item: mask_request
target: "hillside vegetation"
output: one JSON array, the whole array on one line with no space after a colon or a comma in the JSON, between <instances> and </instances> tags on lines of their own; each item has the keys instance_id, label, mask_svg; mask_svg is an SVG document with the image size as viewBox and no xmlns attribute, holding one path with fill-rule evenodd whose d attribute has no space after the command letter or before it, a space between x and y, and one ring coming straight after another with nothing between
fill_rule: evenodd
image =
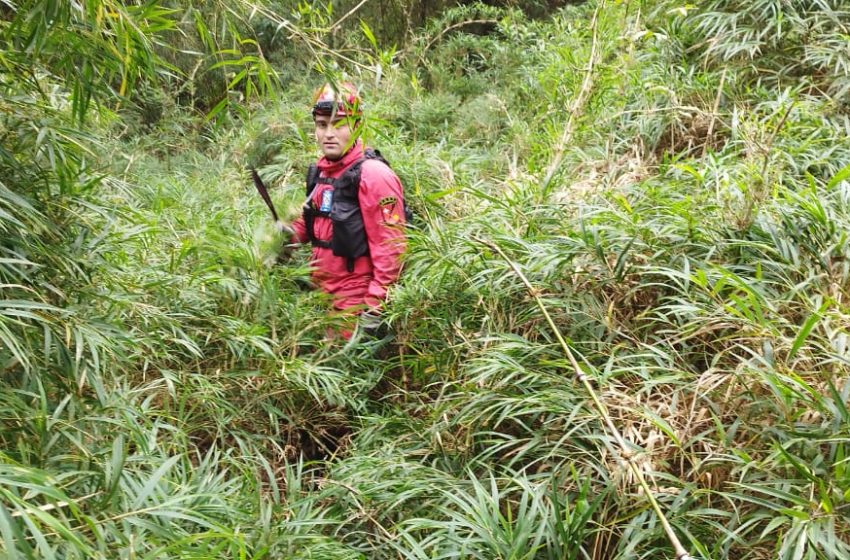
<instances>
[{"instance_id":1,"label":"hillside vegetation","mask_svg":"<svg viewBox=\"0 0 850 560\"><path fill-rule=\"evenodd\" d=\"M0 556L12 559L535 559L652 560L677 557L677 539L693 559L850 559L850 8L841 0L708 0L690 5L676 0L464 3L381 0L372 2L216 1L16 0L0 2L0 444ZM309 108L312 91L329 78L362 83L367 107L366 142L381 149L401 178L414 214L402 282L393 289L385 315L396 335L392 344L344 346L326 335L339 322L321 293L306 290L308 250L276 264L281 243L245 169L257 165L282 213L294 218L304 197L304 170L316 157Z\"/></svg>"}]
</instances>

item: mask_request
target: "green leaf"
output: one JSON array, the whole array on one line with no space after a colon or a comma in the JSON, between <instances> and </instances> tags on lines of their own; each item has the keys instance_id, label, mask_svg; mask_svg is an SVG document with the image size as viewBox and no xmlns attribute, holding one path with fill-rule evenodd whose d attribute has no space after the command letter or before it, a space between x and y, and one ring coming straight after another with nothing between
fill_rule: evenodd
<instances>
[{"instance_id":1,"label":"green leaf","mask_svg":"<svg viewBox=\"0 0 850 560\"><path fill-rule=\"evenodd\" d=\"M816 312L811 314L805 322L795 338L790 351L789 352L789 359L794 357L799 349L802 347L810 333L817 323L822 317L823 312L831 306L832 302L826 300Z\"/></svg>"},{"instance_id":2,"label":"green leaf","mask_svg":"<svg viewBox=\"0 0 850 560\"><path fill-rule=\"evenodd\" d=\"M378 50L378 44L375 36L368 24L364 20L360 19L360 25L361 29L364 35L376 51Z\"/></svg>"},{"instance_id":3,"label":"green leaf","mask_svg":"<svg viewBox=\"0 0 850 560\"><path fill-rule=\"evenodd\" d=\"M18 560L20 557L16 543L21 541L21 536L16 527L14 521L6 508L2 502L0 502L0 537L2 537L2 543L4 552L8 555L9 560ZM32 557L29 553L27 557Z\"/></svg>"},{"instance_id":4,"label":"green leaf","mask_svg":"<svg viewBox=\"0 0 850 560\"><path fill-rule=\"evenodd\" d=\"M786 515L786 516L806 521L810 519L810 516L806 513L802 511L794 509L787 508L779 509L779 513Z\"/></svg>"},{"instance_id":5,"label":"green leaf","mask_svg":"<svg viewBox=\"0 0 850 560\"><path fill-rule=\"evenodd\" d=\"M674 430L667 421L662 418L648 408L644 408L642 412L644 416L648 418L654 426L655 426L660 430L677 446L681 447L681 443Z\"/></svg>"},{"instance_id":6,"label":"green leaf","mask_svg":"<svg viewBox=\"0 0 850 560\"><path fill-rule=\"evenodd\" d=\"M836 186L841 182L850 178L850 163L836 173L830 180L827 184L827 188L831 189Z\"/></svg>"},{"instance_id":7,"label":"green leaf","mask_svg":"<svg viewBox=\"0 0 850 560\"><path fill-rule=\"evenodd\" d=\"M144 486L135 497L132 503L132 508L140 508L153 494L157 486L162 478L178 461L182 459L182 455L174 455L167 460L153 473Z\"/></svg>"}]
</instances>

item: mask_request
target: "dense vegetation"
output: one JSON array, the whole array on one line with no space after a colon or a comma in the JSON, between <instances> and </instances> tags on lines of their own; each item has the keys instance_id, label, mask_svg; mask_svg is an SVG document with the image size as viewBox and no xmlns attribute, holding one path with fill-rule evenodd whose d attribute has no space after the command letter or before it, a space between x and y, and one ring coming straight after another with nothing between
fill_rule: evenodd
<instances>
[{"instance_id":1,"label":"dense vegetation","mask_svg":"<svg viewBox=\"0 0 850 560\"><path fill-rule=\"evenodd\" d=\"M850 9L841 0L712 0L692 5L672 0L466 4L396 0L333 3L272 1L13 0L0 2L0 458L0 552L10 558L618 559L675 557L663 518L694 558L844 559L850 557L850 238ZM315 157L308 105L314 87L343 75L365 85L368 139L394 163L416 213L403 278L385 312L396 340L384 349L325 340L327 329L338 322L321 294L301 288L309 274L304 250L282 265L274 264L280 242L244 170L255 164L290 217L298 212L305 166Z\"/></svg>"}]
</instances>

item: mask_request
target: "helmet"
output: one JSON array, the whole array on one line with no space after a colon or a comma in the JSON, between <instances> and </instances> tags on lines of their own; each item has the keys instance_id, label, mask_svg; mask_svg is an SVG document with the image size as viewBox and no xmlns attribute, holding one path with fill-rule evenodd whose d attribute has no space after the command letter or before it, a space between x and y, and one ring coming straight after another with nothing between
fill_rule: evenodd
<instances>
[{"instance_id":1,"label":"helmet","mask_svg":"<svg viewBox=\"0 0 850 560\"><path fill-rule=\"evenodd\" d=\"M319 114L324 115L335 114L339 116L349 116L358 117L362 115L361 104L361 99L356 87L349 82L342 82L335 87L330 83L325 84L322 88L318 90L314 96L314 103L312 111L313 117Z\"/></svg>"}]
</instances>

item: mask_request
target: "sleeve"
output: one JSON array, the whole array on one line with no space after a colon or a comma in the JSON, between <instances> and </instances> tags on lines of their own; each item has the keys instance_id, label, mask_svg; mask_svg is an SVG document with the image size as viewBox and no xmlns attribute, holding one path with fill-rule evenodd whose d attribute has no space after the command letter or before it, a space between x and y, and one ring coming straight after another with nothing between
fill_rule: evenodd
<instances>
[{"instance_id":1,"label":"sleeve","mask_svg":"<svg viewBox=\"0 0 850 560\"><path fill-rule=\"evenodd\" d=\"M291 226L294 232L291 238L291 243L304 243L307 241L307 237L306 226L302 215L292 222Z\"/></svg>"},{"instance_id":2,"label":"sleeve","mask_svg":"<svg viewBox=\"0 0 850 560\"><path fill-rule=\"evenodd\" d=\"M364 304L371 308L378 308L385 299L388 287L398 279L401 268L401 257L405 249L404 226L405 222L403 188L398 178L389 167L380 162L371 160L364 163L361 172L361 181L359 193L360 206L367 237L373 269L373 276L364 299Z\"/></svg>"}]
</instances>

